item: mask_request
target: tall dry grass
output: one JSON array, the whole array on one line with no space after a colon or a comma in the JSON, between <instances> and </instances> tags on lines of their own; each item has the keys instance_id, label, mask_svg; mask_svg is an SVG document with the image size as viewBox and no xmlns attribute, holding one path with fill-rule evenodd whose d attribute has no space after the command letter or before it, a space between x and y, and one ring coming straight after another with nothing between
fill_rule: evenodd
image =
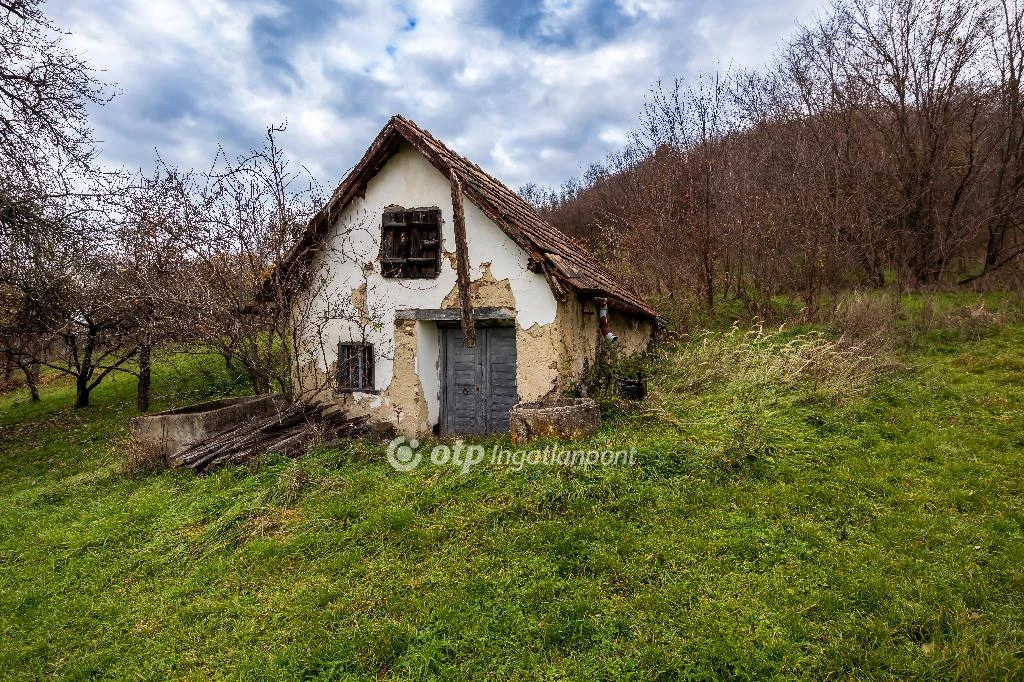
<instances>
[{"instance_id":1,"label":"tall dry grass","mask_svg":"<svg viewBox=\"0 0 1024 682\"><path fill-rule=\"evenodd\" d=\"M880 357L871 346L863 342L852 342L845 338L832 338L819 331L792 332L784 327L770 330L759 324L749 330L734 326L726 331L708 331L666 352L666 369L658 384L665 393L693 394L713 389L742 392L763 392L807 390L832 400L860 393L867 387L881 365Z\"/></svg>"},{"instance_id":2,"label":"tall dry grass","mask_svg":"<svg viewBox=\"0 0 1024 682\"><path fill-rule=\"evenodd\" d=\"M876 347L916 346L931 336L942 336L959 340L978 339L996 332L999 328L1022 318L1022 304L1019 297L1007 295L994 300L979 296L975 298L955 295L928 294L911 297L900 297L890 292L868 291L856 291L839 298L832 310L822 321L840 335Z\"/></svg>"}]
</instances>

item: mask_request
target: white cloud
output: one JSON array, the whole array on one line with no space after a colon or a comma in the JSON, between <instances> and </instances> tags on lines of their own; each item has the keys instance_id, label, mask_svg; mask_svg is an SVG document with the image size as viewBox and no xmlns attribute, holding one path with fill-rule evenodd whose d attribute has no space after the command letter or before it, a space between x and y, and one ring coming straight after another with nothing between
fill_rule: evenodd
<instances>
[{"instance_id":1,"label":"white cloud","mask_svg":"<svg viewBox=\"0 0 1024 682\"><path fill-rule=\"evenodd\" d=\"M117 84L122 94L93 114L99 138L104 140L104 158L109 164L150 167L156 146L167 160L186 166L205 167L221 142L232 155L260 142L267 125L288 119L290 129L282 139L294 160L307 166L330 188L359 157L390 114L399 112L409 116L514 187L530 180L556 185L622 144L636 121L644 95L655 80L723 66L753 66L766 57L798 20L810 16L808 0L785 0L770 4L747 0L722 5L704 0L544 0L536 16L495 0L418 0L411 2L350 2L333 6L330 0L303 0L299 3L231 0L51 0L45 7L57 24L73 33L68 43ZM499 2L488 16L486 2Z\"/></svg>"}]
</instances>

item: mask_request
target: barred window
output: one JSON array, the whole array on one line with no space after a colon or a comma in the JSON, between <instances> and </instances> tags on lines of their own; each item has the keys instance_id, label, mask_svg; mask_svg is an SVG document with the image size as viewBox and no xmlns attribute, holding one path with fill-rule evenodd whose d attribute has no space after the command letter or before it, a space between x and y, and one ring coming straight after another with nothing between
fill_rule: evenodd
<instances>
[{"instance_id":1,"label":"barred window","mask_svg":"<svg viewBox=\"0 0 1024 682\"><path fill-rule=\"evenodd\" d=\"M440 271L440 263L441 213L439 208L407 209L392 205L385 210L382 221L381 251L382 273L384 277L395 278L436 278Z\"/></svg>"},{"instance_id":2,"label":"barred window","mask_svg":"<svg viewBox=\"0 0 1024 682\"><path fill-rule=\"evenodd\" d=\"M372 344L356 342L347 342L341 341L339 345L338 360L338 388L342 391L351 391L374 390L374 379L373 375L374 361L373 348Z\"/></svg>"}]
</instances>

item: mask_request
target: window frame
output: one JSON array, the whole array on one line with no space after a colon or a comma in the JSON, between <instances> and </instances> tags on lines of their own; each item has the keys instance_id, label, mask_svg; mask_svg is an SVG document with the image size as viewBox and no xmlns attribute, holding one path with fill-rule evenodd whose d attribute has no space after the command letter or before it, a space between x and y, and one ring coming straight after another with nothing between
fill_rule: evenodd
<instances>
[{"instance_id":1,"label":"window frame","mask_svg":"<svg viewBox=\"0 0 1024 682\"><path fill-rule=\"evenodd\" d=\"M338 348L336 376L336 390L340 393L371 393L376 392L374 370L375 360L374 347L372 343L357 341L338 341ZM353 358L356 362L357 381L352 383L352 364ZM343 384L343 374L347 380Z\"/></svg>"}]
</instances>

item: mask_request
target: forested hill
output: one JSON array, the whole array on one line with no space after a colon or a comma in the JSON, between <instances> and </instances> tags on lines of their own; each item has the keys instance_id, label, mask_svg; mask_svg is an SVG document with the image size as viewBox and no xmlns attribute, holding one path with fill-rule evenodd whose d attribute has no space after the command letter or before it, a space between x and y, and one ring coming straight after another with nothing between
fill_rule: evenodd
<instances>
[{"instance_id":1,"label":"forested hill","mask_svg":"<svg viewBox=\"0 0 1024 682\"><path fill-rule=\"evenodd\" d=\"M883 1L840 3L815 23L798 29L772 62L755 71L730 71L657 85L646 100L630 144L555 191L528 185L521 190L554 225L587 244L640 291L710 307L736 298L761 312L779 295L795 296L811 313L828 290L894 284L904 288L1019 286L1024 239L1021 189L1024 185L1024 101L1020 88L1024 57L1021 41L1022 11L999 2L968 3L952 2L903 3Z\"/></svg>"}]
</instances>

